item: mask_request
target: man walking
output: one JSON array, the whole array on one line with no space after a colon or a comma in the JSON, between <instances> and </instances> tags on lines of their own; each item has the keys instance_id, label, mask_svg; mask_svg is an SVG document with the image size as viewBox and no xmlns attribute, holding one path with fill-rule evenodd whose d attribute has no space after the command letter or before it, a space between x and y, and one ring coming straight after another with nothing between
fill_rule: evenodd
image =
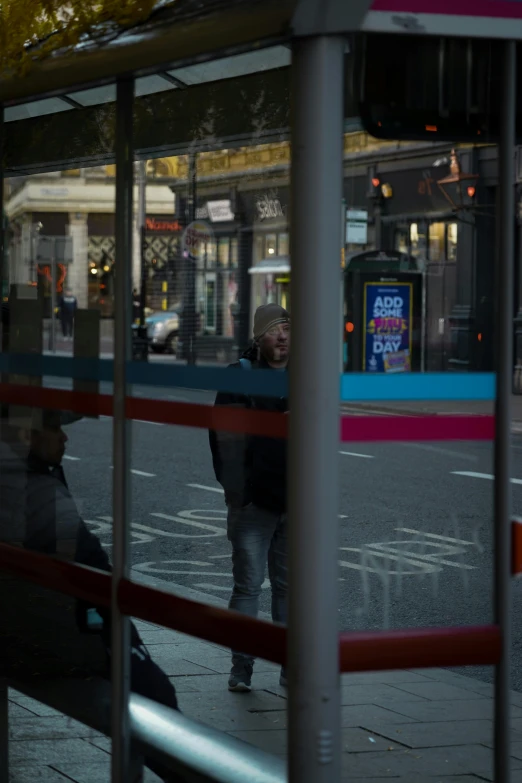
<instances>
[{"instance_id":1,"label":"man walking","mask_svg":"<svg viewBox=\"0 0 522 783\"><path fill-rule=\"evenodd\" d=\"M60 315L63 335L65 339L72 339L73 335L73 331L74 319L77 307L77 300L70 288L67 288L60 302Z\"/></svg>"},{"instance_id":2,"label":"man walking","mask_svg":"<svg viewBox=\"0 0 522 783\"><path fill-rule=\"evenodd\" d=\"M210 441L216 477L223 487L228 510L227 531L232 547L232 561L234 586L228 608L256 617L267 564L272 594L272 620L286 625L287 617L287 526L286 503L286 441L280 439L218 432L210 432ZM254 316L254 343L234 366L253 371L261 369L285 372L289 361L290 345L290 317L285 309L275 303L259 307ZM218 393L215 404L285 413L289 410L286 398L257 397ZM233 650L231 672L228 685L230 691L250 692L254 658ZM280 685L287 686L286 671L282 668L280 678Z\"/></svg>"}]
</instances>

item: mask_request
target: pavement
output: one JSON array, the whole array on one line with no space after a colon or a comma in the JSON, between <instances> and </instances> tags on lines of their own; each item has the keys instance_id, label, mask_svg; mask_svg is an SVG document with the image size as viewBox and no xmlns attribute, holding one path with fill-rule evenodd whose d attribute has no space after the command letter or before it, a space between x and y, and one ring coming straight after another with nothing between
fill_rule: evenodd
<instances>
[{"instance_id":1,"label":"pavement","mask_svg":"<svg viewBox=\"0 0 522 783\"><path fill-rule=\"evenodd\" d=\"M493 781L493 711L492 686L446 670L434 669L414 671L405 670L364 674L343 675L341 681L342 729L342 781L374 783L390 780L412 783L431 781L435 783ZM138 623L144 641L153 657L166 671L178 691L180 707L185 714L275 755L287 757L287 691L278 684L279 668L270 663L257 661L251 694L231 694L226 688L230 657L226 649L144 623ZM9 694L10 746L10 783L32 783L37 780L53 783L110 783L110 739L11 689ZM522 783L522 694L511 692L511 749L512 783ZM156 783L159 779L147 770L144 783Z\"/></svg>"}]
</instances>

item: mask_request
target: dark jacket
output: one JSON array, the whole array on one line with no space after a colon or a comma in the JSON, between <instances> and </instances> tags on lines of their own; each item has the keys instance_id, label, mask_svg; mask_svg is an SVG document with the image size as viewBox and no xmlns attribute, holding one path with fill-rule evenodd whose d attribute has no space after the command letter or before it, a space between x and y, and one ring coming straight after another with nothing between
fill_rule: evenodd
<instances>
[{"instance_id":1,"label":"dark jacket","mask_svg":"<svg viewBox=\"0 0 522 783\"><path fill-rule=\"evenodd\" d=\"M63 319L73 319L77 308L77 300L75 296L63 295L60 301L60 317Z\"/></svg>"},{"instance_id":2,"label":"dark jacket","mask_svg":"<svg viewBox=\"0 0 522 783\"><path fill-rule=\"evenodd\" d=\"M227 505L239 508L251 503L261 508L278 513L284 513L286 509L286 441L282 439L254 436L243 434L210 431L210 444L216 478L224 488ZM214 403L219 406L228 405L243 408L283 413L288 411L288 400L284 398L274 398L251 396L219 392ZM262 358L258 361L256 349L250 349L242 355L251 361L251 371L271 368ZM241 367L238 361L230 367Z\"/></svg>"}]
</instances>

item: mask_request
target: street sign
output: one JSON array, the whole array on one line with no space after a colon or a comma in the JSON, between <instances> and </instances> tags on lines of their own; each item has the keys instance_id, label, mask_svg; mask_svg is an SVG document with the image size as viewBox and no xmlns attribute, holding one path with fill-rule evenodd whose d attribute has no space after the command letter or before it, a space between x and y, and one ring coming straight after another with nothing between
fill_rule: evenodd
<instances>
[{"instance_id":1,"label":"street sign","mask_svg":"<svg viewBox=\"0 0 522 783\"><path fill-rule=\"evenodd\" d=\"M363 371L395 373L411 371L413 287L411 283L399 283L367 282L364 286L363 355Z\"/></svg>"},{"instance_id":2,"label":"street sign","mask_svg":"<svg viewBox=\"0 0 522 783\"><path fill-rule=\"evenodd\" d=\"M368 214L367 210L348 209L346 215L346 244L354 244L367 245L367 234Z\"/></svg>"},{"instance_id":3,"label":"street sign","mask_svg":"<svg viewBox=\"0 0 522 783\"><path fill-rule=\"evenodd\" d=\"M201 259L204 259L205 253L208 253L210 244L214 238L214 234L212 229L209 224L204 221L194 221L188 225L183 234L182 242L183 256L195 262Z\"/></svg>"},{"instance_id":4,"label":"street sign","mask_svg":"<svg viewBox=\"0 0 522 783\"><path fill-rule=\"evenodd\" d=\"M364 20L362 30L369 32L380 32L411 33L418 35L438 35L493 38L513 40L522 40L522 0L373 0L371 7Z\"/></svg>"}]
</instances>

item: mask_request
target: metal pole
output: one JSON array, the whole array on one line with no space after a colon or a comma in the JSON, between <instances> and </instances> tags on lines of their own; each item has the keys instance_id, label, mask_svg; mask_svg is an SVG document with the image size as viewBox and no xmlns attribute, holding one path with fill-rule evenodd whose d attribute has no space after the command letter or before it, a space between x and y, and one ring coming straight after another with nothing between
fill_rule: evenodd
<instances>
[{"instance_id":1,"label":"metal pole","mask_svg":"<svg viewBox=\"0 0 522 783\"><path fill-rule=\"evenodd\" d=\"M1 221L0 228L0 294L2 301L4 296L4 286L6 246L6 223L5 216L4 193L5 183L3 165L4 143L4 109L3 104L0 104L0 217Z\"/></svg>"},{"instance_id":2,"label":"metal pole","mask_svg":"<svg viewBox=\"0 0 522 783\"><path fill-rule=\"evenodd\" d=\"M291 255L294 266L291 284L293 351L290 367L289 510L289 636L287 657L289 669L289 783L335 783L340 780L340 688L338 638L338 500L340 299L339 294L339 246L343 167L343 72L344 38L327 36L299 39L293 44L291 151Z\"/></svg>"},{"instance_id":3,"label":"metal pole","mask_svg":"<svg viewBox=\"0 0 522 783\"><path fill-rule=\"evenodd\" d=\"M145 243L146 196L146 160L140 160L138 164L138 212L137 217L138 231L140 239L140 329L144 329L145 325L145 316L144 312L146 304Z\"/></svg>"},{"instance_id":4,"label":"metal pole","mask_svg":"<svg viewBox=\"0 0 522 783\"><path fill-rule=\"evenodd\" d=\"M499 151L499 184L497 237L498 243L496 298L497 296L497 370L495 464L495 621L500 627L502 638L501 662L496 666L495 693L495 782L509 783L510 779L510 706L509 702L511 638L511 570L510 566L511 530L511 444L510 440L513 349L513 302L512 291L514 275L514 183L515 116L516 104L516 50L514 41L504 43L502 78L503 94Z\"/></svg>"},{"instance_id":5,"label":"metal pole","mask_svg":"<svg viewBox=\"0 0 522 783\"><path fill-rule=\"evenodd\" d=\"M185 295L188 296L187 309L187 334L188 338L187 355L187 364L192 365L196 365L196 353L195 349L196 329L196 274L195 265L193 260L187 259L187 289ZM188 168L186 226L195 221L197 212L197 195L196 191L197 183L197 152L190 152L188 158Z\"/></svg>"},{"instance_id":6,"label":"metal pole","mask_svg":"<svg viewBox=\"0 0 522 783\"><path fill-rule=\"evenodd\" d=\"M52 352L56 352L56 312L55 314L56 307L57 271L56 236L53 241L54 246L53 255L51 259L51 311L50 334L50 349Z\"/></svg>"},{"instance_id":7,"label":"metal pole","mask_svg":"<svg viewBox=\"0 0 522 783\"><path fill-rule=\"evenodd\" d=\"M129 699L130 681L130 619L119 611L117 592L120 580L129 576L129 549L130 527L129 523L130 491L129 475L130 461L130 427L125 415L125 401L127 392L126 363L130 358L131 316L133 193L133 119L134 79L123 79L117 82L116 132L115 153L116 160L115 293L113 416L113 560L111 613L112 617L111 659L112 673L112 783L126 783L131 780Z\"/></svg>"}]
</instances>

